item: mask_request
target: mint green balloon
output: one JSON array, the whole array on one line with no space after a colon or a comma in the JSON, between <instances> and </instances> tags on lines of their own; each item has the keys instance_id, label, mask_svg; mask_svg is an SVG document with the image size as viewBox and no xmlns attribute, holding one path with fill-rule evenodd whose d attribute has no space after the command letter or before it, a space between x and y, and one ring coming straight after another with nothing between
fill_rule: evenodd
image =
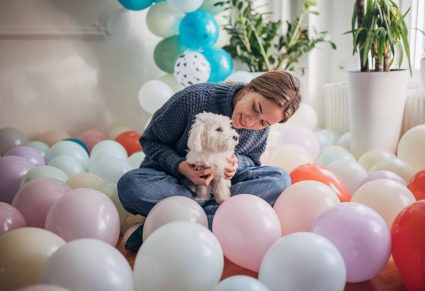
<instances>
[{"instance_id":1,"label":"mint green balloon","mask_svg":"<svg viewBox=\"0 0 425 291\"><path fill-rule=\"evenodd\" d=\"M160 41L157 45L154 50L154 59L157 66L162 70L168 73L174 73L174 66L177 59L180 55L182 55L185 49L181 43L178 34L164 39Z\"/></svg>"},{"instance_id":2,"label":"mint green balloon","mask_svg":"<svg viewBox=\"0 0 425 291\"><path fill-rule=\"evenodd\" d=\"M216 15L223 11L224 11L225 5L214 5L221 2L221 3L225 2L222 0L204 0L204 1L200 8L198 8L209 12L214 15Z\"/></svg>"}]
</instances>

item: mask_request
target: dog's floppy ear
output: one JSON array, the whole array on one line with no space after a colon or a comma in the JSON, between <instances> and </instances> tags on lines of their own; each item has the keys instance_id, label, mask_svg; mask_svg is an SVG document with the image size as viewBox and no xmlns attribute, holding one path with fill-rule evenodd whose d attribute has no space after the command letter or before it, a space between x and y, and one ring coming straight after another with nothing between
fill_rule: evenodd
<instances>
[{"instance_id":1,"label":"dog's floppy ear","mask_svg":"<svg viewBox=\"0 0 425 291\"><path fill-rule=\"evenodd\" d=\"M203 149L202 144L203 146L203 137L205 129L205 124L198 117L193 124L190 133L188 140L188 147L189 149L197 152L201 152Z\"/></svg>"}]
</instances>

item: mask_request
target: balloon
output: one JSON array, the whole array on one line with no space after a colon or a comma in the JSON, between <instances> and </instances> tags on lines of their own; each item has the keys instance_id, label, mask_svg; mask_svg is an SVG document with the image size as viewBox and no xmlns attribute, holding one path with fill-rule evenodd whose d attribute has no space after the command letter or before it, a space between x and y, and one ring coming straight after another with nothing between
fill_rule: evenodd
<instances>
[{"instance_id":1,"label":"balloon","mask_svg":"<svg viewBox=\"0 0 425 291\"><path fill-rule=\"evenodd\" d=\"M18 129L10 127L3 127L5 128L0 128L0 156L4 154L11 149L16 146L18 146L25 145L28 141L26 135Z\"/></svg>"},{"instance_id":2,"label":"balloon","mask_svg":"<svg viewBox=\"0 0 425 291\"><path fill-rule=\"evenodd\" d=\"M50 160L51 161L47 165L55 167L61 170L65 173L70 177L76 174L87 171L85 166L84 166L82 161L72 156L66 155L60 155Z\"/></svg>"},{"instance_id":3,"label":"balloon","mask_svg":"<svg viewBox=\"0 0 425 291\"><path fill-rule=\"evenodd\" d=\"M214 235L206 228L196 223L185 221L176 221L167 224L155 231L142 245L136 257L134 265L134 271L136 287L138 291L146 290L155 291L169 290L178 291L207 291L212 289L219 281L222 274L224 263L223 254L220 244Z\"/></svg>"},{"instance_id":4,"label":"balloon","mask_svg":"<svg viewBox=\"0 0 425 291\"><path fill-rule=\"evenodd\" d=\"M157 80L151 80L144 83L141 88L138 95L138 100L140 105L147 113L152 114L157 110L173 95L173 91L168 85L161 81Z\"/></svg>"},{"instance_id":5,"label":"balloon","mask_svg":"<svg viewBox=\"0 0 425 291\"><path fill-rule=\"evenodd\" d=\"M156 65L163 71L169 73L173 73L175 64L178 58L184 53L185 49L182 45L179 39L179 36L175 35L164 39L159 42L156 46L154 50L154 60Z\"/></svg>"},{"instance_id":6,"label":"balloon","mask_svg":"<svg viewBox=\"0 0 425 291\"><path fill-rule=\"evenodd\" d=\"M223 81L232 73L233 69L233 60L229 53L227 53L224 49L211 47L206 47L202 53L205 57L209 63L211 68L211 72L210 76L208 80L210 82L219 82Z\"/></svg>"},{"instance_id":7,"label":"balloon","mask_svg":"<svg viewBox=\"0 0 425 291\"><path fill-rule=\"evenodd\" d=\"M81 161L85 167L87 165L89 158L89 156L87 152L79 145L74 142L70 141L62 141L53 145L49 150L48 154L48 158L47 160L49 161L54 158L61 155L68 155L73 157Z\"/></svg>"},{"instance_id":8,"label":"balloon","mask_svg":"<svg viewBox=\"0 0 425 291\"><path fill-rule=\"evenodd\" d=\"M337 160L328 165L328 168L333 172L339 177L340 177L344 184L348 189L350 193L354 193L358 188L359 183L367 176L367 172L360 164L353 160L341 159L343 160Z\"/></svg>"},{"instance_id":9,"label":"balloon","mask_svg":"<svg viewBox=\"0 0 425 291\"><path fill-rule=\"evenodd\" d=\"M349 150L351 149L351 134L350 132L346 132L339 138L337 144Z\"/></svg>"},{"instance_id":10,"label":"balloon","mask_svg":"<svg viewBox=\"0 0 425 291\"><path fill-rule=\"evenodd\" d=\"M106 139L106 134L102 131L95 129L85 130L82 134L79 135L79 139L86 145L89 150L89 151L99 142L105 139Z\"/></svg>"},{"instance_id":11,"label":"balloon","mask_svg":"<svg viewBox=\"0 0 425 291\"><path fill-rule=\"evenodd\" d=\"M70 177L66 182L72 189L85 188L94 188L100 184L101 184L105 181L100 177L92 173L85 172L81 172L83 173L76 174Z\"/></svg>"},{"instance_id":12,"label":"balloon","mask_svg":"<svg viewBox=\"0 0 425 291\"><path fill-rule=\"evenodd\" d=\"M381 149L371 149L360 156L359 161L360 164L364 167L366 171L368 171L378 162L384 159L389 158L395 157L395 155L389 151Z\"/></svg>"},{"instance_id":13,"label":"balloon","mask_svg":"<svg viewBox=\"0 0 425 291\"><path fill-rule=\"evenodd\" d=\"M175 221L187 221L197 223L207 228L208 228L208 221L205 212L199 204L193 200L182 196L173 196L165 199L156 204L149 213L144 223L143 232L143 241L145 241L152 233L163 225Z\"/></svg>"},{"instance_id":14,"label":"balloon","mask_svg":"<svg viewBox=\"0 0 425 291\"><path fill-rule=\"evenodd\" d=\"M282 168L289 172L301 165L313 163L313 159L309 153L306 149L298 145L286 144L277 149L269 158L269 165L281 167Z\"/></svg>"},{"instance_id":15,"label":"balloon","mask_svg":"<svg viewBox=\"0 0 425 291\"><path fill-rule=\"evenodd\" d=\"M397 156L411 166L414 172L417 172L425 168L425 157L424 153L425 143L425 123L414 127L408 130L401 138L398 145L397 152Z\"/></svg>"},{"instance_id":16,"label":"balloon","mask_svg":"<svg viewBox=\"0 0 425 291\"><path fill-rule=\"evenodd\" d=\"M259 275L259 280L262 282L272 291L306 290L325 291L341 291L345 288L346 272L343 259L340 253L330 241L323 237L313 233L300 232L285 236L277 241L269 250L266 254L260 268Z\"/></svg>"},{"instance_id":17,"label":"balloon","mask_svg":"<svg viewBox=\"0 0 425 291\"><path fill-rule=\"evenodd\" d=\"M131 10L142 10L150 6L153 2L153 0L119 0L119 1L124 8Z\"/></svg>"},{"instance_id":18,"label":"balloon","mask_svg":"<svg viewBox=\"0 0 425 291\"><path fill-rule=\"evenodd\" d=\"M390 255L391 243L389 231L383 219L372 209L368 207L357 203L348 202L342 203L323 212L317 219L313 227L313 232L327 238L334 244L341 254L344 259L347 272L347 281L352 283L365 281L374 277L385 268Z\"/></svg>"},{"instance_id":19,"label":"balloon","mask_svg":"<svg viewBox=\"0 0 425 291\"><path fill-rule=\"evenodd\" d=\"M262 260L267 250L281 237L281 228L278 216L267 202L257 196L246 194L239 194L232 197L221 204L214 216L212 227L213 232L220 242L226 257L234 263L252 271L258 272Z\"/></svg>"},{"instance_id":20,"label":"balloon","mask_svg":"<svg viewBox=\"0 0 425 291\"><path fill-rule=\"evenodd\" d=\"M13 156L8 156L6 157L0 158L0 201L8 203L11 203L13 198L17 192L19 188L21 180L29 171L35 167L35 165L29 161L21 157Z\"/></svg>"},{"instance_id":21,"label":"balloon","mask_svg":"<svg viewBox=\"0 0 425 291\"><path fill-rule=\"evenodd\" d=\"M391 171L397 174L402 177L405 181L406 182L408 182L413 175L415 174L411 167L407 163L400 159L395 157L391 157L393 158L388 158L381 160L374 165L374 166L370 168L370 171L374 171L383 170Z\"/></svg>"},{"instance_id":22,"label":"balloon","mask_svg":"<svg viewBox=\"0 0 425 291\"><path fill-rule=\"evenodd\" d=\"M50 178L65 182L68 178L68 175L63 171L58 168L52 166L47 165L43 166L36 167L28 171L22 178L20 182L20 187L22 188L28 183L33 180L44 178Z\"/></svg>"},{"instance_id":23,"label":"balloon","mask_svg":"<svg viewBox=\"0 0 425 291\"><path fill-rule=\"evenodd\" d=\"M58 250L48 259L40 273L40 283L56 284L72 290L91 291L105 291L122 290L135 291L133 273L129 264L123 255L116 249L112 246L102 241L91 239L81 239L66 244Z\"/></svg>"},{"instance_id":24,"label":"balloon","mask_svg":"<svg viewBox=\"0 0 425 291\"><path fill-rule=\"evenodd\" d=\"M210 77L211 70L209 62L206 59L201 53L191 51L187 51L177 59L174 69L176 79L179 83L185 87L194 84L205 82L207 82Z\"/></svg>"},{"instance_id":25,"label":"balloon","mask_svg":"<svg viewBox=\"0 0 425 291\"><path fill-rule=\"evenodd\" d=\"M247 291L269 291L269 289L260 281L254 278L244 275L238 275L232 276L227 278L222 281L211 290L214 291L242 291L240 290Z\"/></svg>"},{"instance_id":26,"label":"balloon","mask_svg":"<svg viewBox=\"0 0 425 291\"><path fill-rule=\"evenodd\" d=\"M44 158L41 153L37 150L27 146L19 146L11 149L4 155L7 156L19 156L28 160L34 164L36 166L38 166L45 165L45 161Z\"/></svg>"},{"instance_id":27,"label":"balloon","mask_svg":"<svg viewBox=\"0 0 425 291\"><path fill-rule=\"evenodd\" d=\"M90 163L92 163L100 159L105 158L113 157L124 160L127 160L128 156L127 152L124 147L120 144L118 144L122 147L106 146L104 146L100 148L98 148L95 152L90 155ZM137 133L137 137L141 136ZM138 140L137 138L137 142L138 144Z\"/></svg>"},{"instance_id":28,"label":"balloon","mask_svg":"<svg viewBox=\"0 0 425 291\"><path fill-rule=\"evenodd\" d=\"M341 179L330 170L327 167L315 164L306 164L298 167L293 170L290 174L292 184L296 183L300 181L309 180L313 180L321 182L331 187L335 191L339 198L341 202L346 202L351 200L351 194L343 183Z\"/></svg>"},{"instance_id":29,"label":"balloon","mask_svg":"<svg viewBox=\"0 0 425 291\"><path fill-rule=\"evenodd\" d=\"M244 71L238 71L231 73L226 79L225 81L228 82L247 83L248 83L253 79L253 75L252 77L251 73Z\"/></svg>"},{"instance_id":30,"label":"balloon","mask_svg":"<svg viewBox=\"0 0 425 291\"><path fill-rule=\"evenodd\" d=\"M321 150L327 147L332 145L333 143L333 142L332 138L328 135L324 133L319 131L315 131L314 133L319 143L320 147Z\"/></svg>"},{"instance_id":31,"label":"balloon","mask_svg":"<svg viewBox=\"0 0 425 291\"><path fill-rule=\"evenodd\" d=\"M340 134L334 130L330 129L322 129L317 132L326 136L330 139L331 143L332 144L336 143L338 140L340 136Z\"/></svg>"},{"instance_id":32,"label":"balloon","mask_svg":"<svg viewBox=\"0 0 425 291\"><path fill-rule=\"evenodd\" d=\"M129 164L126 159L122 159L114 157L104 157L97 160L93 161L89 167L89 172L101 177L104 181L117 184L122 175L131 170L131 166Z\"/></svg>"},{"instance_id":33,"label":"balloon","mask_svg":"<svg viewBox=\"0 0 425 291\"><path fill-rule=\"evenodd\" d=\"M175 74L165 74L159 78L159 80L165 83L175 92L177 92L183 89L183 87L176 79L174 75ZM173 70L174 72L174 67Z\"/></svg>"},{"instance_id":34,"label":"balloon","mask_svg":"<svg viewBox=\"0 0 425 291\"><path fill-rule=\"evenodd\" d=\"M35 149L39 151L43 157L44 158L46 158L48 150L49 150L49 146L46 144L40 141L32 141L25 145L27 146Z\"/></svg>"},{"instance_id":35,"label":"balloon","mask_svg":"<svg viewBox=\"0 0 425 291\"><path fill-rule=\"evenodd\" d=\"M25 218L28 226L35 227L44 228L45 224L45 220L48 212L54 203L59 199L67 192L71 190L69 186L63 182L55 179L47 178L43 178L41 179L33 180L20 189L14 198L12 204L14 206L20 211Z\"/></svg>"},{"instance_id":36,"label":"balloon","mask_svg":"<svg viewBox=\"0 0 425 291\"><path fill-rule=\"evenodd\" d=\"M203 48L210 47L214 45L218 39L219 33L219 26L213 15L206 11L201 10L197 10L186 15L181 21L179 27L179 34L182 44L186 47L190 49L197 50Z\"/></svg>"},{"instance_id":37,"label":"balloon","mask_svg":"<svg viewBox=\"0 0 425 291\"><path fill-rule=\"evenodd\" d=\"M120 224L117 210L112 201L104 194L97 190L81 188L82 189L71 190L54 204L50 209L46 217L45 228L59 235L66 241L70 241L82 238L93 238L105 241L115 247L118 240Z\"/></svg>"},{"instance_id":38,"label":"balloon","mask_svg":"<svg viewBox=\"0 0 425 291\"><path fill-rule=\"evenodd\" d=\"M89 154L90 152L88 148L85 144L84 142L79 139L75 138L68 138L63 140L67 141L71 141L77 143L79 145Z\"/></svg>"},{"instance_id":39,"label":"balloon","mask_svg":"<svg viewBox=\"0 0 425 291\"><path fill-rule=\"evenodd\" d=\"M314 130L317 124L317 122L318 118L317 113L314 108L310 105L305 103L301 103L297 111L290 117L288 121L284 123L285 126L298 125L303 126L311 130Z\"/></svg>"},{"instance_id":40,"label":"balloon","mask_svg":"<svg viewBox=\"0 0 425 291\"><path fill-rule=\"evenodd\" d=\"M222 2L222 0L204 0L202 6L201 4L200 10L204 10L214 15L216 15L223 11L225 7Z\"/></svg>"},{"instance_id":41,"label":"balloon","mask_svg":"<svg viewBox=\"0 0 425 291\"><path fill-rule=\"evenodd\" d=\"M395 220L391 229L392 249L392 255L397 269L400 274L402 279L408 290L415 291L425 290L425 234L422 227L425 225L425 201L418 201L408 206L399 213Z\"/></svg>"},{"instance_id":42,"label":"balloon","mask_svg":"<svg viewBox=\"0 0 425 291\"><path fill-rule=\"evenodd\" d=\"M177 11L185 13L188 13L196 10L202 5L203 1L204 0L193 0L189 1L173 0L167 0L167 2L171 7Z\"/></svg>"},{"instance_id":43,"label":"balloon","mask_svg":"<svg viewBox=\"0 0 425 291\"><path fill-rule=\"evenodd\" d=\"M112 147L121 152L122 153L118 156L125 156L128 154L127 153L124 147L118 142L114 140L108 139L104 140L103 140L96 144L92 149L90 155L90 157L94 157L92 156L96 155L97 151L102 149L103 148L108 147L108 148ZM132 130L127 129L122 132L120 132L120 134L124 132L125 131L130 131ZM117 137L119 135L118 133Z\"/></svg>"},{"instance_id":44,"label":"balloon","mask_svg":"<svg viewBox=\"0 0 425 291\"><path fill-rule=\"evenodd\" d=\"M320 151L320 146L318 141L314 133L309 129L303 126L292 126L290 127L284 128L279 137L277 141L277 146L280 146L288 144L292 144L300 146L307 150L313 159L316 160L319 155Z\"/></svg>"},{"instance_id":45,"label":"balloon","mask_svg":"<svg viewBox=\"0 0 425 291\"><path fill-rule=\"evenodd\" d=\"M17 291L69 291L69 290L59 286L54 285L38 284L37 285L33 285L26 287L18 289Z\"/></svg>"},{"instance_id":46,"label":"balloon","mask_svg":"<svg viewBox=\"0 0 425 291\"><path fill-rule=\"evenodd\" d=\"M24 227L27 225L24 217L17 208L7 203L1 202L0 203L0 236L9 231L19 228Z\"/></svg>"},{"instance_id":47,"label":"balloon","mask_svg":"<svg viewBox=\"0 0 425 291\"><path fill-rule=\"evenodd\" d=\"M115 140L124 147L128 155L129 156L136 152L143 150L139 141L141 136L141 133L137 131L126 131L117 136Z\"/></svg>"},{"instance_id":48,"label":"balloon","mask_svg":"<svg viewBox=\"0 0 425 291\"><path fill-rule=\"evenodd\" d=\"M69 133L63 130L59 130L55 129L54 130L50 130L44 133L39 137L39 141L40 141L48 145L49 146L51 146L61 141L71 137Z\"/></svg>"},{"instance_id":49,"label":"balloon","mask_svg":"<svg viewBox=\"0 0 425 291\"><path fill-rule=\"evenodd\" d=\"M407 186L411 192L412 192L416 199L417 200L421 200L425 199L425 170L419 172L414 176L410 179L409 183Z\"/></svg>"},{"instance_id":50,"label":"balloon","mask_svg":"<svg viewBox=\"0 0 425 291\"><path fill-rule=\"evenodd\" d=\"M19 288L37 283L41 269L49 257L60 247L65 244L64 240L55 234L43 229L35 228L20 228L8 232L0 236L0 290L5 291L13 291Z\"/></svg>"},{"instance_id":51,"label":"balloon","mask_svg":"<svg viewBox=\"0 0 425 291\"><path fill-rule=\"evenodd\" d=\"M103 193L111 199L115 206L118 212L121 225L125 221L128 216L129 213L125 210L118 196L117 186L116 184L104 182L104 183L97 185L94 189L99 191Z\"/></svg>"},{"instance_id":52,"label":"balloon","mask_svg":"<svg viewBox=\"0 0 425 291\"><path fill-rule=\"evenodd\" d=\"M380 170L376 171L373 171L369 172L365 178L360 181L358 185L356 190L360 188L363 185L371 181L379 179L387 179L395 181L400 183L405 186L407 184L406 183L403 178L393 172L384 170ZM354 193L356 192L351 192Z\"/></svg>"},{"instance_id":53,"label":"balloon","mask_svg":"<svg viewBox=\"0 0 425 291\"><path fill-rule=\"evenodd\" d=\"M324 166L328 166L332 163L336 161L342 160L351 161L355 161L354 157L351 153L347 151L335 150L329 150L327 151L323 151L317 159L316 163Z\"/></svg>"},{"instance_id":54,"label":"balloon","mask_svg":"<svg viewBox=\"0 0 425 291\"><path fill-rule=\"evenodd\" d=\"M354 194L352 200L353 202L357 202L365 205L375 210L385 221L390 229L393 221L397 215L402 209L416 201L414 196L406 186L392 180L386 179L377 179L362 185Z\"/></svg>"},{"instance_id":55,"label":"balloon","mask_svg":"<svg viewBox=\"0 0 425 291\"><path fill-rule=\"evenodd\" d=\"M178 12L172 8L170 6L167 2L163 2L154 4L148 11L146 17L146 22L149 29L152 33L160 37L167 38L178 34L179 24L184 15L183 13ZM157 62L156 56L154 61ZM172 38L179 38L176 36ZM163 39L160 43L164 41Z\"/></svg>"},{"instance_id":56,"label":"balloon","mask_svg":"<svg viewBox=\"0 0 425 291\"><path fill-rule=\"evenodd\" d=\"M139 151L134 153L129 157L128 158L128 162L130 165L132 169L134 169L139 168L141 164L145 157L145 155L143 152Z\"/></svg>"},{"instance_id":57,"label":"balloon","mask_svg":"<svg viewBox=\"0 0 425 291\"><path fill-rule=\"evenodd\" d=\"M276 212L280 220L282 235L304 231L311 231L314 221L322 212L331 207L336 205L340 202L338 197L334 190L325 184L317 181L302 181L297 183L293 184L286 188L278 198L273 208Z\"/></svg>"}]
</instances>

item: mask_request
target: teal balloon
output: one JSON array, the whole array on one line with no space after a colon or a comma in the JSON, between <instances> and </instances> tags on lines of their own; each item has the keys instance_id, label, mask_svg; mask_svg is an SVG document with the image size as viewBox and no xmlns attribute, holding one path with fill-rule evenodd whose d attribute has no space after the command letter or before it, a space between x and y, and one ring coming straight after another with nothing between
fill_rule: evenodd
<instances>
[{"instance_id":1,"label":"teal balloon","mask_svg":"<svg viewBox=\"0 0 425 291\"><path fill-rule=\"evenodd\" d=\"M89 150L85 144L84 142L79 139L75 138L69 138L65 139L65 140L74 142L81 146L89 155Z\"/></svg>"},{"instance_id":2,"label":"teal balloon","mask_svg":"<svg viewBox=\"0 0 425 291\"><path fill-rule=\"evenodd\" d=\"M193 50L198 50L204 48L210 47L214 45L218 39L219 35L219 26L217 22L212 14L206 11L202 10L198 10L187 14L181 21L179 27L179 33L181 42L184 46Z\"/></svg>"},{"instance_id":3,"label":"teal balloon","mask_svg":"<svg viewBox=\"0 0 425 291\"><path fill-rule=\"evenodd\" d=\"M211 73L208 82L220 82L224 80L232 73L233 69L233 60L229 54L224 49L211 47L203 50L203 54L206 58L210 65L211 69Z\"/></svg>"},{"instance_id":4,"label":"teal balloon","mask_svg":"<svg viewBox=\"0 0 425 291\"><path fill-rule=\"evenodd\" d=\"M172 37L165 38L158 43L154 50L154 60L157 66L162 70L168 73L174 73L174 66L177 59L180 55L182 55L185 50L185 48L182 44L178 36L170 36Z\"/></svg>"},{"instance_id":5,"label":"teal balloon","mask_svg":"<svg viewBox=\"0 0 425 291\"><path fill-rule=\"evenodd\" d=\"M224 1L222 0L204 0L203 3L199 9L204 10L214 15L216 15L224 11L225 5L219 5L221 4L219 3L223 4Z\"/></svg>"},{"instance_id":6,"label":"teal balloon","mask_svg":"<svg viewBox=\"0 0 425 291\"><path fill-rule=\"evenodd\" d=\"M119 1L124 8L131 10L142 10L150 6L151 6L154 1L152 0L119 0Z\"/></svg>"}]
</instances>

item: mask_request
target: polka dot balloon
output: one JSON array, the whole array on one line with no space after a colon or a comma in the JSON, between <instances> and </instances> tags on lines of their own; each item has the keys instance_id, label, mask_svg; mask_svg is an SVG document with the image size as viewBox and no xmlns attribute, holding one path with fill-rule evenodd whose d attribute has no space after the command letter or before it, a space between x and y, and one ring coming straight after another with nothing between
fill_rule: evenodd
<instances>
[{"instance_id":1,"label":"polka dot balloon","mask_svg":"<svg viewBox=\"0 0 425 291\"><path fill-rule=\"evenodd\" d=\"M189 51L181 55L176 61L174 70L175 74L176 80L185 87L194 84L205 82L207 82L210 76L211 71L210 64L202 54L197 52Z\"/></svg>"}]
</instances>

